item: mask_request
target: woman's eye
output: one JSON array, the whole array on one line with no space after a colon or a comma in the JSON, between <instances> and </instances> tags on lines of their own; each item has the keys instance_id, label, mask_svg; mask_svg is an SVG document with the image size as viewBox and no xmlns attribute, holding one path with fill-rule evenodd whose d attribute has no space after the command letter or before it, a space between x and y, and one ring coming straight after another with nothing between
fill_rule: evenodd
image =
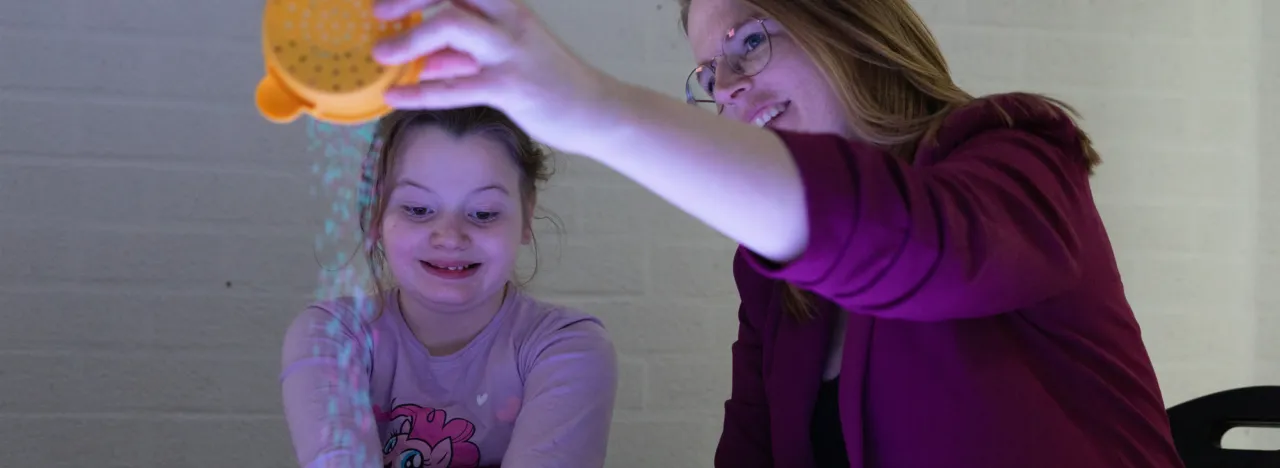
<instances>
[{"instance_id":1,"label":"woman's eye","mask_svg":"<svg viewBox=\"0 0 1280 468\"><path fill-rule=\"evenodd\" d=\"M743 43L745 47L745 50L750 51L764 44L765 38L764 33L755 33L749 35L743 39Z\"/></svg>"},{"instance_id":2,"label":"woman's eye","mask_svg":"<svg viewBox=\"0 0 1280 468\"><path fill-rule=\"evenodd\" d=\"M423 217L430 215L431 213L430 209L423 207L405 206L401 208L407 216L418 218Z\"/></svg>"},{"instance_id":3,"label":"woman's eye","mask_svg":"<svg viewBox=\"0 0 1280 468\"><path fill-rule=\"evenodd\" d=\"M498 217L499 213L494 211L476 211L471 214L472 218L479 222L484 223L495 221Z\"/></svg>"}]
</instances>

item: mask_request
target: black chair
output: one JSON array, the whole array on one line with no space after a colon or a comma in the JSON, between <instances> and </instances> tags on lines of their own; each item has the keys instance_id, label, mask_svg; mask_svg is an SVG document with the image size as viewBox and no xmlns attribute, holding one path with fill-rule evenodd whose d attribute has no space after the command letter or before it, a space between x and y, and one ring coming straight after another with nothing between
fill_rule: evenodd
<instances>
[{"instance_id":1,"label":"black chair","mask_svg":"<svg viewBox=\"0 0 1280 468\"><path fill-rule=\"evenodd\" d=\"M1187 468L1280 468L1280 450L1243 450L1223 448L1221 442L1226 432L1236 427L1280 428L1280 386L1255 386L1228 390L1200 397L1174 406L1168 409L1174 443Z\"/></svg>"}]
</instances>

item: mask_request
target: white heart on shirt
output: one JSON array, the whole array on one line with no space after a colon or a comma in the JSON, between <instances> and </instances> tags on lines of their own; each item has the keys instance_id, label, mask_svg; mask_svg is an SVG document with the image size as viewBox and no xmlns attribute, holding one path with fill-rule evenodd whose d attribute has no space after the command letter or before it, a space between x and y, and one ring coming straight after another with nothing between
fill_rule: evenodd
<instances>
[{"instance_id":1,"label":"white heart on shirt","mask_svg":"<svg viewBox=\"0 0 1280 468\"><path fill-rule=\"evenodd\" d=\"M483 406L486 402L488 398L487 392L476 396L476 400L477 404Z\"/></svg>"}]
</instances>

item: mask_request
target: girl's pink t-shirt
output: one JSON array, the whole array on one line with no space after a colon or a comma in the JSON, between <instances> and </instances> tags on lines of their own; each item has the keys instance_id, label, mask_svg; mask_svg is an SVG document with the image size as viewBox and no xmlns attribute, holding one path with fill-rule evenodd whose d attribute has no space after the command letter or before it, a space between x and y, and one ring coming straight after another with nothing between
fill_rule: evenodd
<instances>
[{"instance_id":1,"label":"girl's pink t-shirt","mask_svg":"<svg viewBox=\"0 0 1280 468\"><path fill-rule=\"evenodd\" d=\"M313 304L303 311L287 330L284 343L281 381L286 417L299 463L305 467L535 467L603 467L617 384L616 353L609 336L598 319L586 313L539 301L514 288L493 319L466 348L447 356L432 356L408 328L391 290L382 313L370 321L367 313L357 313L361 301L351 297Z\"/></svg>"}]
</instances>

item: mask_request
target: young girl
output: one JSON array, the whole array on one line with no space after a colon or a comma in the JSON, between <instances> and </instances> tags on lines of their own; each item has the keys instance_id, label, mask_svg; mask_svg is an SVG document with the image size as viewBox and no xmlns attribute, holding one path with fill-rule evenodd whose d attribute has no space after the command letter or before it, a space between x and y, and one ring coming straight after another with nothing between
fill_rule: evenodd
<instances>
[{"instance_id":1,"label":"young girl","mask_svg":"<svg viewBox=\"0 0 1280 468\"><path fill-rule=\"evenodd\" d=\"M697 66L688 76L688 102L706 105L710 113L606 75L573 56L520 0L454 0L472 8L447 7L405 35L380 45L375 56L385 63L399 63L430 54L422 83L391 90L386 97L394 106L428 108L479 102L500 107L541 141L599 161L636 181L741 244L733 269L741 298L738 341L733 345L733 384L715 463L717 467L1179 468L1155 372L1128 304L1104 225L1092 198L1088 179L1099 158L1064 106L1038 95L1016 93L974 98L955 84L934 39L906 0L683 0L681 4ZM387 19L442 0L381 0L375 13Z\"/></svg>"},{"instance_id":2,"label":"young girl","mask_svg":"<svg viewBox=\"0 0 1280 468\"><path fill-rule=\"evenodd\" d=\"M372 297L375 314L360 314L360 296L310 305L291 324L284 339L282 382L285 412L299 463L305 467L588 467L603 466L616 388L616 356L610 339L597 319L577 311L539 301L523 293L512 281L519 247L532 241L531 221L536 202L536 185L548 176L546 153L503 114L490 108L475 107L448 111L398 111L379 121L372 158L372 201L361 206L362 229L369 240L367 257L380 292Z\"/></svg>"}]
</instances>

